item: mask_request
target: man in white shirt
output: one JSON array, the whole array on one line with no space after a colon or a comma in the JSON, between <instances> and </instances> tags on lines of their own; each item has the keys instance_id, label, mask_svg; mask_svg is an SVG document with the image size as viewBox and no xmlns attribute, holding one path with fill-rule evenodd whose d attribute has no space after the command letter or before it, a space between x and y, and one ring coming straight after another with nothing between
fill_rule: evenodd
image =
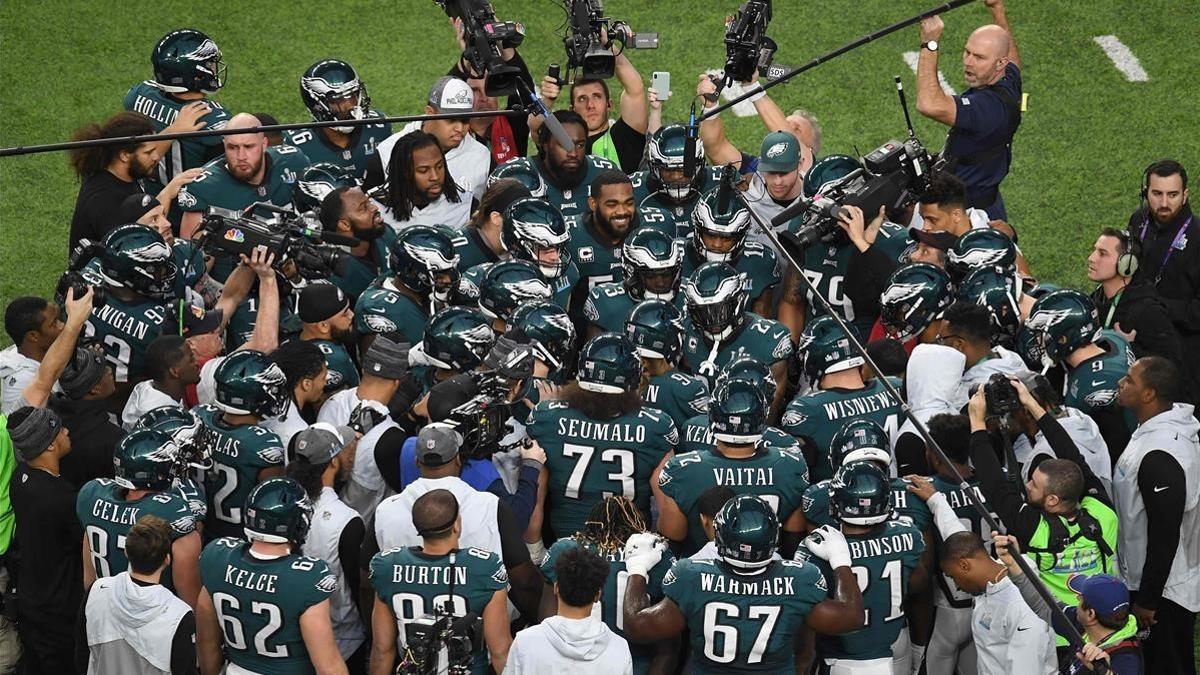
<instances>
[{"instance_id":1,"label":"man in white shirt","mask_svg":"<svg viewBox=\"0 0 1200 675\"><path fill-rule=\"evenodd\" d=\"M976 647L979 675L1006 675L1017 673L1022 675L1053 674L1058 672L1054 638L1051 628L1023 600L1019 590L1008 577L1007 567L988 555L978 534L963 530L945 538L940 548L941 554L940 565L942 572L952 579L958 588L975 596L971 627Z\"/></svg>"},{"instance_id":2,"label":"man in white shirt","mask_svg":"<svg viewBox=\"0 0 1200 675\"><path fill-rule=\"evenodd\" d=\"M187 386L197 384L200 379L200 367L196 361L195 354L185 337L174 335L163 335L153 340L148 346L145 358L146 371L150 378L135 385L120 416L123 429L130 430L145 412L161 407L171 407L184 408L184 394Z\"/></svg>"},{"instance_id":3,"label":"man in white shirt","mask_svg":"<svg viewBox=\"0 0 1200 675\"><path fill-rule=\"evenodd\" d=\"M300 340L293 340L282 345L269 355L271 359L283 372L287 379L289 398L287 407L281 416L264 420L263 427L277 434L284 447L288 446L291 437L300 431L308 428L309 424L304 415L318 407L323 399L328 370L323 352L313 343Z\"/></svg>"},{"instance_id":4,"label":"man in white shirt","mask_svg":"<svg viewBox=\"0 0 1200 675\"><path fill-rule=\"evenodd\" d=\"M435 137L445 156L448 171L457 184L477 200L481 200L486 186L491 157L487 148L468 133L469 117L458 119L436 120L411 122L379 144L374 155L370 156L364 187L368 189L385 183L389 175L388 167L393 149L399 138L419 129ZM445 76L436 81L430 91L424 114L471 112L474 108L474 95L469 85L461 79Z\"/></svg>"},{"instance_id":5,"label":"man in white shirt","mask_svg":"<svg viewBox=\"0 0 1200 675\"><path fill-rule=\"evenodd\" d=\"M59 319L57 306L41 298L29 296L14 299L5 308L5 331L14 344L0 352L0 413L7 415L23 405L18 402L22 392L34 378L41 360L65 324Z\"/></svg>"},{"instance_id":6,"label":"man in white shirt","mask_svg":"<svg viewBox=\"0 0 1200 675\"><path fill-rule=\"evenodd\" d=\"M564 552L556 562L554 591L557 598L557 614L517 633L509 650L504 675L559 675L563 673L586 675L633 675L633 663L628 643L610 629L593 609L600 598L610 570L610 563L583 546L575 546Z\"/></svg>"}]
</instances>

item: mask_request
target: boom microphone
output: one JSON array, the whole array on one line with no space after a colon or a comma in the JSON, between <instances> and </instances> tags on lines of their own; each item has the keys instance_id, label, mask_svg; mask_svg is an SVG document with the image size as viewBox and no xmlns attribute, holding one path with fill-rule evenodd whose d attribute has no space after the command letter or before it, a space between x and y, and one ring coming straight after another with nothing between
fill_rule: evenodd
<instances>
[{"instance_id":1,"label":"boom microphone","mask_svg":"<svg viewBox=\"0 0 1200 675\"><path fill-rule=\"evenodd\" d=\"M697 164L695 157L698 135L696 108L695 100L693 99L690 109L689 122L686 128L684 163L684 175L689 180L696 176Z\"/></svg>"},{"instance_id":2,"label":"boom microphone","mask_svg":"<svg viewBox=\"0 0 1200 675\"><path fill-rule=\"evenodd\" d=\"M541 118L556 141L565 152L569 153L574 150L575 142L565 130L557 119L551 113L533 87L530 87L527 92L533 108L533 112ZM525 89L523 81L518 81L518 89Z\"/></svg>"}]
</instances>

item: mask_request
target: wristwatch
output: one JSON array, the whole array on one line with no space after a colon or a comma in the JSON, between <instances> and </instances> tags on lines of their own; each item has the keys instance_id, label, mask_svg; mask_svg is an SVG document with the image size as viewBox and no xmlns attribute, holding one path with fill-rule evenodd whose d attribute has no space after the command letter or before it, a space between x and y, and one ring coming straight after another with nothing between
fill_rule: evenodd
<instances>
[{"instance_id":1,"label":"wristwatch","mask_svg":"<svg viewBox=\"0 0 1200 675\"><path fill-rule=\"evenodd\" d=\"M938 51L939 45L936 40L931 40L922 44L922 47L929 50L929 51L936 52Z\"/></svg>"}]
</instances>

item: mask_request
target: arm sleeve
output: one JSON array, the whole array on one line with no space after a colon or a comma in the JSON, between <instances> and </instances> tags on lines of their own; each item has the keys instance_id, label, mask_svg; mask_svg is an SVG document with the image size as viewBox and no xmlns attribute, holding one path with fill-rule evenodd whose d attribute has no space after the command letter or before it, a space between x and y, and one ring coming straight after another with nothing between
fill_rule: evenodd
<instances>
[{"instance_id":1,"label":"arm sleeve","mask_svg":"<svg viewBox=\"0 0 1200 675\"><path fill-rule=\"evenodd\" d=\"M505 487L503 481L498 478L491 483L488 490L511 508L517 526L522 532L527 526L537 503L538 481L540 473L540 463L532 460L522 460L518 475L518 483L516 491L510 494Z\"/></svg>"},{"instance_id":2,"label":"arm sleeve","mask_svg":"<svg viewBox=\"0 0 1200 675\"><path fill-rule=\"evenodd\" d=\"M1052 632L1050 626L1022 603L1016 603L1008 607L1008 641L1006 658L1007 666L1004 670L1011 673L1038 673L1045 672L1046 666L1051 656L1048 652L1052 649L1053 642L1047 638Z\"/></svg>"},{"instance_id":3,"label":"arm sleeve","mask_svg":"<svg viewBox=\"0 0 1200 675\"><path fill-rule=\"evenodd\" d=\"M1042 518L1040 512L1024 502L1016 486L1009 481L998 459L988 432L980 430L973 433L970 438L969 454L982 490L988 503L1004 524L1008 533L1017 537L1021 545L1027 545Z\"/></svg>"},{"instance_id":4,"label":"arm sleeve","mask_svg":"<svg viewBox=\"0 0 1200 675\"><path fill-rule=\"evenodd\" d=\"M366 565L360 566L360 558L365 538L365 526L361 517L356 517L346 524L340 536L338 546L338 552L344 577L344 582L350 590L352 599L358 604L361 575L360 569Z\"/></svg>"},{"instance_id":5,"label":"arm sleeve","mask_svg":"<svg viewBox=\"0 0 1200 675\"><path fill-rule=\"evenodd\" d=\"M646 141L646 137L632 129L623 119L618 119L612 126L609 132L618 155L620 167L625 173L632 173L636 171L643 155Z\"/></svg>"},{"instance_id":6,"label":"arm sleeve","mask_svg":"<svg viewBox=\"0 0 1200 675\"><path fill-rule=\"evenodd\" d=\"M1107 446L1114 467L1123 452L1131 437L1131 431L1126 421L1124 411L1119 407L1113 406L1111 407L1089 412L1089 414L1096 423L1101 435Z\"/></svg>"},{"instance_id":7,"label":"arm sleeve","mask_svg":"<svg viewBox=\"0 0 1200 675\"><path fill-rule=\"evenodd\" d=\"M1137 338L1131 345L1137 356L1156 355L1167 358L1177 365L1185 365L1180 337L1170 318L1166 306L1156 298L1148 298L1136 319L1131 320L1131 326L1121 326L1127 330L1133 328L1137 330Z\"/></svg>"},{"instance_id":8,"label":"arm sleeve","mask_svg":"<svg viewBox=\"0 0 1200 675\"><path fill-rule=\"evenodd\" d=\"M877 316L879 312L879 304L880 296L886 287L888 279L897 266L896 262L878 247L873 245L864 252L859 252L856 247L851 253L844 282L846 294L852 302L856 316Z\"/></svg>"},{"instance_id":9,"label":"arm sleeve","mask_svg":"<svg viewBox=\"0 0 1200 675\"><path fill-rule=\"evenodd\" d=\"M1033 586L1033 584L1025 574L1014 575L1010 574L1009 578L1013 581L1014 585L1018 588L1025 603L1040 618L1048 623L1050 622L1052 615L1050 608Z\"/></svg>"},{"instance_id":10,"label":"arm sleeve","mask_svg":"<svg viewBox=\"0 0 1200 675\"><path fill-rule=\"evenodd\" d=\"M1168 452L1156 450L1147 454L1143 460L1138 473L1138 486L1145 504L1148 526L1147 537L1148 547L1137 597L1137 604L1148 609L1156 608L1176 554L1180 537L1185 504L1186 478L1179 463Z\"/></svg>"},{"instance_id":11,"label":"arm sleeve","mask_svg":"<svg viewBox=\"0 0 1200 675\"><path fill-rule=\"evenodd\" d=\"M519 565L531 561L528 549L525 545L523 537L523 531L517 527L517 523L512 511L504 501L499 501L497 511L497 523L502 549L501 554L505 568L510 570Z\"/></svg>"},{"instance_id":12,"label":"arm sleeve","mask_svg":"<svg viewBox=\"0 0 1200 675\"><path fill-rule=\"evenodd\" d=\"M925 457L925 444L923 440L918 434L905 432L897 440L894 451L897 464L897 475L902 476L913 474L926 475L930 473Z\"/></svg>"},{"instance_id":13,"label":"arm sleeve","mask_svg":"<svg viewBox=\"0 0 1200 675\"><path fill-rule=\"evenodd\" d=\"M934 523L940 536L944 540L959 532L966 531L966 527L959 520L953 509L949 506L943 493L937 492L926 503L934 517Z\"/></svg>"},{"instance_id":14,"label":"arm sleeve","mask_svg":"<svg viewBox=\"0 0 1200 675\"><path fill-rule=\"evenodd\" d=\"M365 533L363 538L359 560L363 561L362 570L367 570L371 560L380 550L373 522L372 523L370 527L365 527ZM371 517L373 521L373 514Z\"/></svg>"},{"instance_id":15,"label":"arm sleeve","mask_svg":"<svg viewBox=\"0 0 1200 675\"><path fill-rule=\"evenodd\" d=\"M1111 501L1104 489L1103 485L1083 457L1074 441L1054 416L1047 412L1037 422L1038 426L1057 458L1070 460L1080 468L1084 479L1085 494L1101 500L1110 505Z\"/></svg>"},{"instance_id":16,"label":"arm sleeve","mask_svg":"<svg viewBox=\"0 0 1200 675\"><path fill-rule=\"evenodd\" d=\"M194 612L188 611L180 621L172 641L171 658L171 671L173 675L194 675L198 673L197 664L197 656L195 644L196 622Z\"/></svg>"}]
</instances>

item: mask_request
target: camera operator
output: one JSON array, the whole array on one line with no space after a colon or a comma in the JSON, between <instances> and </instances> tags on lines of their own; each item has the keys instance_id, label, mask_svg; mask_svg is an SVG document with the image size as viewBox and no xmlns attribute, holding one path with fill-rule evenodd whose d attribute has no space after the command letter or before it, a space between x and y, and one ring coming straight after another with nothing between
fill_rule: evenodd
<instances>
[{"instance_id":1,"label":"camera operator","mask_svg":"<svg viewBox=\"0 0 1200 675\"><path fill-rule=\"evenodd\" d=\"M984 0L995 23L977 28L967 40L962 56L964 77L969 87L962 95L950 96L941 89L938 74L939 42L944 26L940 15L923 19L920 29L921 46L917 69L917 110L924 116L951 127L943 153L949 159L951 170L967 185L967 205L986 211L991 219L1008 220L999 186L1009 170L1012 159L1011 144L1021 121L1022 92L1021 63L1007 19L1003 0Z\"/></svg>"},{"instance_id":2,"label":"camera operator","mask_svg":"<svg viewBox=\"0 0 1200 675\"><path fill-rule=\"evenodd\" d=\"M461 478L464 459L459 452L464 439L452 425L441 422L427 424L417 435L417 465L421 476L398 494L389 497L381 502L375 512L374 528L369 531L364 547L368 553L420 544L422 532L414 522L417 500L432 491L446 491L452 494L461 509L457 535L461 547L479 549L499 556L513 584L512 601L524 617L531 618L536 616L541 588L541 580L511 509L494 494L476 489Z\"/></svg>"},{"instance_id":3,"label":"camera operator","mask_svg":"<svg viewBox=\"0 0 1200 675\"><path fill-rule=\"evenodd\" d=\"M418 535L410 547L384 550L370 560L370 577L375 596L372 614L373 644L370 662L372 675L391 675L396 661L398 644L409 664L414 655L437 654L443 638L439 633L426 634L423 642L415 642L409 629L413 621L429 616L477 617L475 624L459 621L452 623L456 628L467 623L467 636L453 630L454 638L465 639L469 656L451 648L450 658L465 657L472 673L482 674L490 671L503 672L512 641L507 610L509 580L497 552L470 546L463 518L473 518L469 505L461 501L451 489L432 489L415 499L404 523ZM435 662L424 664L429 669L414 672L436 672L436 656Z\"/></svg>"},{"instance_id":4,"label":"camera operator","mask_svg":"<svg viewBox=\"0 0 1200 675\"><path fill-rule=\"evenodd\" d=\"M1087 260L1087 275L1089 280L1099 284L1090 296L1101 319L1100 328L1119 331L1129 342L1136 356L1160 355L1181 366L1185 366L1180 338L1165 303L1149 280L1135 277L1138 261L1137 249L1141 246L1124 231L1106 227L1098 237Z\"/></svg>"},{"instance_id":5,"label":"camera operator","mask_svg":"<svg viewBox=\"0 0 1200 675\"><path fill-rule=\"evenodd\" d=\"M77 148L70 152L71 165L81 183L71 223L68 251L72 251L82 238L97 242L118 225L131 222L120 218L121 203L128 195L145 193L140 180L155 176L161 153L155 142ZM111 117L101 125L92 124L77 130L71 138L75 141L132 136L153 135L156 125L148 118L136 112L121 112ZM195 179L202 172L198 167L178 173L157 195L157 200L167 207L173 202L181 187Z\"/></svg>"},{"instance_id":6,"label":"camera operator","mask_svg":"<svg viewBox=\"0 0 1200 675\"><path fill-rule=\"evenodd\" d=\"M381 141L368 161L364 189L368 190L391 182L398 169L393 165L395 148L400 139L414 132L421 131L433 137L444 156L447 173L455 177L455 181L462 191L472 195L465 202L481 199L486 188L491 159L488 149L469 133L470 119L462 118L416 121L408 123L398 132ZM474 95L471 87L461 78L450 76L443 76L433 83L423 114L468 113L475 109Z\"/></svg>"},{"instance_id":7,"label":"camera operator","mask_svg":"<svg viewBox=\"0 0 1200 675\"><path fill-rule=\"evenodd\" d=\"M13 344L0 352L0 393L2 397L1 413L6 415L22 405L18 403L24 389L36 376L39 366L52 345L64 328L58 306L40 297L26 296L13 299L5 308L5 332Z\"/></svg>"},{"instance_id":8,"label":"camera operator","mask_svg":"<svg viewBox=\"0 0 1200 675\"><path fill-rule=\"evenodd\" d=\"M456 182L437 137L424 131L416 130L403 136L392 146L388 161L389 178L382 186L367 190L379 203L384 222L397 233L414 225L420 224L459 230L467 223L476 202L472 192Z\"/></svg>"},{"instance_id":9,"label":"camera operator","mask_svg":"<svg viewBox=\"0 0 1200 675\"><path fill-rule=\"evenodd\" d=\"M469 122L470 135L489 150L491 158L488 172L514 158L526 155L530 131L528 116L513 115L509 116L471 118ZM462 56L447 75L466 81L474 96L474 112L488 112L498 110L498 98L486 94L486 73L477 73L470 60L466 57L467 45L461 19L456 18L451 20ZM531 92L534 84L526 65L516 48L501 47L501 59L504 64L518 69L520 78ZM505 110L522 104L519 94L512 94L505 99Z\"/></svg>"},{"instance_id":10,"label":"camera operator","mask_svg":"<svg viewBox=\"0 0 1200 675\"><path fill-rule=\"evenodd\" d=\"M396 239L395 232L385 224L378 205L359 187L340 187L335 189L322 200L319 217L324 231L356 239L361 243L349 247L343 274L334 273L329 276L329 281L343 291L353 304L375 279L389 271L389 251Z\"/></svg>"},{"instance_id":11,"label":"camera operator","mask_svg":"<svg viewBox=\"0 0 1200 675\"><path fill-rule=\"evenodd\" d=\"M557 599L557 612L538 625L521 630L513 640L505 672L514 675L550 675L566 672L594 675L633 675L633 661L628 643L595 615L594 606L602 601L612 565L594 551L568 540L570 544L553 564L554 595ZM669 557L663 567L664 574L670 563ZM620 588L622 584L614 583L613 588Z\"/></svg>"},{"instance_id":12,"label":"camera operator","mask_svg":"<svg viewBox=\"0 0 1200 675\"><path fill-rule=\"evenodd\" d=\"M821 129L814 114L802 109L797 109L785 117L784 113L766 92L761 92L747 100L753 103L758 115L769 133L788 132L800 142L799 172L802 178L821 151ZM738 165L742 175L762 170L758 166L766 152L756 156L741 151L728 140L721 117L717 115L706 119L700 124L700 136L707 156L713 165L723 165L731 163ZM711 76L706 73L700 75L696 92L698 96L717 94L717 84ZM714 96L703 100L705 109L716 107L720 101ZM749 85L756 88L759 76L756 68ZM763 146L764 150L770 147L764 140Z\"/></svg>"},{"instance_id":13,"label":"camera operator","mask_svg":"<svg viewBox=\"0 0 1200 675\"><path fill-rule=\"evenodd\" d=\"M1019 379L1002 380L997 377L975 391L968 405L971 430L969 455L987 504L997 514L1007 530L1033 558L1032 562L1048 588L1063 602L1073 602L1075 595L1066 582L1072 574L1112 573L1116 566L1118 519L1099 480L1061 424L1036 401ZM1041 462L1024 485L1027 501L1010 474L1018 469L1013 466L1002 468L999 457L1007 454L989 431L988 420L1002 417L1008 413L994 409L1001 394L992 393L1001 388L1008 388L1006 396L1017 398L1021 408L1034 418L1057 458ZM1060 638L1060 647L1067 642Z\"/></svg>"},{"instance_id":14,"label":"camera operator","mask_svg":"<svg viewBox=\"0 0 1200 675\"><path fill-rule=\"evenodd\" d=\"M261 132L223 136L224 158L211 164L190 184L181 189L177 199L178 205L184 212L180 230L182 238L193 238L207 208L213 206L234 210L241 210L256 202L265 201L280 207L291 206L294 183L309 162L304 153L292 146L283 145L268 147L266 135ZM260 121L249 113L239 113L229 120L224 129L244 129L260 126ZM232 267L225 268L223 275L221 261L213 270L214 278L223 282Z\"/></svg>"},{"instance_id":15,"label":"camera operator","mask_svg":"<svg viewBox=\"0 0 1200 675\"><path fill-rule=\"evenodd\" d=\"M348 296L339 288L331 284L316 283L306 287L301 291L298 304L298 311L302 326L299 339L316 345L324 356L328 371L323 394L325 399L343 389L357 386L359 382L358 369L345 345L352 332L354 315Z\"/></svg>"},{"instance_id":16,"label":"camera operator","mask_svg":"<svg viewBox=\"0 0 1200 675\"><path fill-rule=\"evenodd\" d=\"M1194 635L1196 614L1200 607L1200 585L1197 580L1200 551L1200 498L1196 476L1200 468L1199 428L1192 405L1177 402L1182 398L1182 376L1173 364L1159 356L1140 358L1120 382L1119 404L1134 414L1139 425L1116 465L1112 485L1122 522L1120 530L1120 572L1133 594L1133 610L1143 635L1146 672L1195 672Z\"/></svg>"},{"instance_id":17,"label":"camera operator","mask_svg":"<svg viewBox=\"0 0 1200 675\"><path fill-rule=\"evenodd\" d=\"M988 308L966 301L959 300L945 310L935 343L951 347L963 353L966 358L962 382L963 388L969 388L987 381L995 373L1018 376L1029 372L1026 365L1019 355L996 344L991 314Z\"/></svg>"},{"instance_id":18,"label":"camera operator","mask_svg":"<svg viewBox=\"0 0 1200 675\"><path fill-rule=\"evenodd\" d=\"M611 48L615 56L615 74L622 88L619 106L620 118L613 122L608 116L613 107L607 82L603 79L586 79L581 77L574 80L569 87L570 108L583 119L586 132L586 143L583 149L584 154L601 157L618 166L628 175L638 170L646 143L646 134L649 118L649 108L642 76L624 53L625 49L614 43ZM561 92L562 82L547 74L541 80L541 94L548 108L552 109ZM530 118L530 130L542 136L540 118ZM601 31L600 40L605 43L608 39L607 31Z\"/></svg>"},{"instance_id":19,"label":"camera operator","mask_svg":"<svg viewBox=\"0 0 1200 675\"><path fill-rule=\"evenodd\" d=\"M1140 244L1139 265L1134 280L1152 282L1167 308L1179 333L1184 354L1195 353L1200 346L1200 247L1200 223L1196 223L1189 203L1188 176L1186 169L1177 161L1166 159L1153 162L1144 172L1141 196L1143 203L1130 217L1127 228L1131 238L1136 238ZM1185 367L1188 377L1190 399L1194 401L1200 396L1200 362L1193 358Z\"/></svg>"}]
</instances>

